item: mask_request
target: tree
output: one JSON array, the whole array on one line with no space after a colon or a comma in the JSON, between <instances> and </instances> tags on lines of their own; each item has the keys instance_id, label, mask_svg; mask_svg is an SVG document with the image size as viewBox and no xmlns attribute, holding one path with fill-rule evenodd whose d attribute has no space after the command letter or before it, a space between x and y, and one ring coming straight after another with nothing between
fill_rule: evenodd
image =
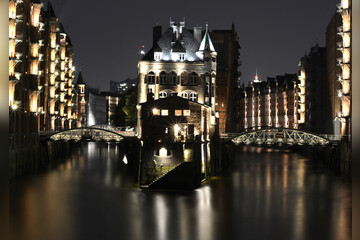
<instances>
[{"instance_id":1,"label":"tree","mask_svg":"<svg viewBox=\"0 0 360 240\"><path fill-rule=\"evenodd\" d=\"M137 120L137 111L136 107L137 103L137 89L135 86L127 91L124 97L125 97L125 104L123 108L122 109L125 114L126 114L125 118L125 122L127 126L133 127L136 126Z\"/></svg>"}]
</instances>

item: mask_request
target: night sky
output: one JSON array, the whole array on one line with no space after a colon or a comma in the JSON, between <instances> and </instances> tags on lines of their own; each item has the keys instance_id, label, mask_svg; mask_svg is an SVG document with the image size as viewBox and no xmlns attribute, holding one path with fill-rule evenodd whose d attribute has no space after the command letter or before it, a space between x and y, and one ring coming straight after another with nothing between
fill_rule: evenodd
<instances>
[{"instance_id":1,"label":"night sky","mask_svg":"<svg viewBox=\"0 0 360 240\"><path fill-rule=\"evenodd\" d=\"M179 21L186 17L186 27L191 30L196 24L204 28L207 21L210 29L231 29L231 25L234 20L241 48L240 52L242 65L239 69L242 73L241 80L246 83L254 78L256 67L261 81L270 76L281 75L285 73L296 73L299 60L306 53L318 42L320 46L325 46L325 34L327 26L336 9L336 5L341 0L264 0L232 1L228 0L214 1L195 0L175 1L164 0L142 1L137 0L129 1L105 0L53 0L52 2L56 15L63 24L65 31L69 34L75 50L75 65L78 71L82 72L85 82L102 90L109 90L109 80L120 81L137 76L137 62L141 58L140 51L142 44L147 52L151 47L152 41L152 27L157 24L163 25L163 32L169 25L169 18Z\"/></svg>"}]
</instances>

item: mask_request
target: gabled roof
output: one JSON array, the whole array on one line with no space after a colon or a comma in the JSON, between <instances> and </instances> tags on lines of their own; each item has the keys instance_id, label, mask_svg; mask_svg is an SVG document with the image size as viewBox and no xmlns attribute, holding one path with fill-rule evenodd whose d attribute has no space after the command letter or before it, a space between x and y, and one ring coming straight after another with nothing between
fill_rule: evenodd
<instances>
[{"instance_id":1,"label":"gabled roof","mask_svg":"<svg viewBox=\"0 0 360 240\"><path fill-rule=\"evenodd\" d=\"M80 72L77 79L76 85L82 84L85 85L85 83L82 76L82 73Z\"/></svg>"},{"instance_id":2,"label":"gabled roof","mask_svg":"<svg viewBox=\"0 0 360 240\"><path fill-rule=\"evenodd\" d=\"M208 30L208 26L206 23L206 31L204 36L201 42L199 49L199 51L207 51L216 52L210 37Z\"/></svg>"},{"instance_id":3,"label":"gabled roof","mask_svg":"<svg viewBox=\"0 0 360 240\"><path fill-rule=\"evenodd\" d=\"M172 50L174 52L186 52L186 50L182 45L180 41L181 40L177 40L177 41L173 47Z\"/></svg>"}]
</instances>

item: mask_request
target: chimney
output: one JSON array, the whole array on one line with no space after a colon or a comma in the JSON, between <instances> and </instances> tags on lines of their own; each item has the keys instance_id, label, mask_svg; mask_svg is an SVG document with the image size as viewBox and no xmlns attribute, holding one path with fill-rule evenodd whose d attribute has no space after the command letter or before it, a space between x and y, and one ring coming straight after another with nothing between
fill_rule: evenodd
<instances>
[{"instance_id":1,"label":"chimney","mask_svg":"<svg viewBox=\"0 0 360 240\"><path fill-rule=\"evenodd\" d=\"M162 27L161 25L157 25L153 27L153 46L155 46L161 37L162 35Z\"/></svg>"},{"instance_id":2,"label":"chimney","mask_svg":"<svg viewBox=\"0 0 360 240\"><path fill-rule=\"evenodd\" d=\"M194 38L200 43L201 43L202 37L202 28L201 26L199 27L194 27Z\"/></svg>"}]
</instances>

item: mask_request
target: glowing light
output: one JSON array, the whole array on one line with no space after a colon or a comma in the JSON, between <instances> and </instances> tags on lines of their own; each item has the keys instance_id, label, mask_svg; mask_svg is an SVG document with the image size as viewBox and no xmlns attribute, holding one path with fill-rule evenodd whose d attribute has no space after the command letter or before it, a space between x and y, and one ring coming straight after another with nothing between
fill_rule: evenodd
<instances>
[{"instance_id":1,"label":"glowing light","mask_svg":"<svg viewBox=\"0 0 360 240\"><path fill-rule=\"evenodd\" d=\"M123 162L126 164L128 164L128 161L126 155L124 155Z\"/></svg>"},{"instance_id":2,"label":"glowing light","mask_svg":"<svg viewBox=\"0 0 360 240\"><path fill-rule=\"evenodd\" d=\"M153 108L152 111L153 115L158 116L156 115L160 115L160 110L156 108Z\"/></svg>"},{"instance_id":3,"label":"glowing light","mask_svg":"<svg viewBox=\"0 0 360 240\"><path fill-rule=\"evenodd\" d=\"M14 109L14 111L18 109L18 105L17 104L13 104L11 107L13 111Z\"/></svg>"},{"instance_id":4,"label":"glowing light","mask_svg":"<svg viewBox=\"0 0 360 240\"><path fill-rule=\"evenodd\" d=\"M159 150L159 156L162 157L166 157L167 155L167 149L163 147Z\"/></svg>"},{"instance_id":5,"label":"glowing light","mask_svg":"<svg viewBox=\"0 0 360 240\"><path fill-rule=\"evenodd\" d=\"M174 135L177 135L178 131L179 133L180 128L178 124L175 124L174 127Z\"/></svg>"}]
</instances>

